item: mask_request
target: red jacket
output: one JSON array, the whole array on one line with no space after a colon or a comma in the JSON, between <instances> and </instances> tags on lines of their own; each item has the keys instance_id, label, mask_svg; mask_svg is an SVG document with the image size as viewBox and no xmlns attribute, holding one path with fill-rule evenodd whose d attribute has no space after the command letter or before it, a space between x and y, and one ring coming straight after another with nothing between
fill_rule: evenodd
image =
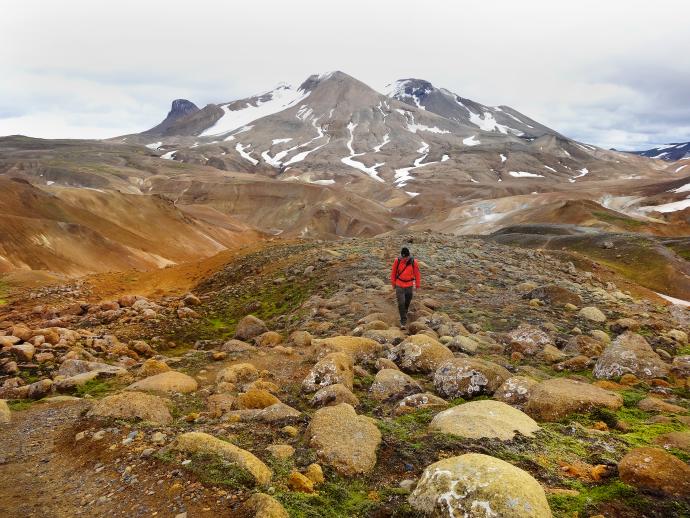
<instances>
[{"instance_id":1,"label":"red jacket","mask_svg":"<svg viewBox=\"0 0 690 518\"><path fill-rule=\"evenodd\" d=\"M405 288L415 285L418 290L420 288L421 276L419 269L418 261L416 259L399 257L395 260L392 267L391 276L391 283L394 287L397 286Z\"/></svg>"}]
</instances>

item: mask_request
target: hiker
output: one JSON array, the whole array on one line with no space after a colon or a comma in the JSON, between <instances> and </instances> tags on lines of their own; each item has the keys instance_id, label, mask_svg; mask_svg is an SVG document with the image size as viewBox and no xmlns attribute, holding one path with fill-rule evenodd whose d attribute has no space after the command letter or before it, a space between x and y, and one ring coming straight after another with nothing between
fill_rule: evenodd
<instances>
[{"instance_id":1,"label":"hiker","mask_svg":"<svg viewBox=\"0 0 690 518\"><path fill-rule=\"evenodd\" d=\"M407 314L413 295L413 284L418 291L420 288L421 277L419 269L418 261L411 257L408 247L403 247L400 253L400 257L396 258L393 264L391 274L391 284L395 290L400 317L400 326L403 330L407 324Z\"/></svg>"}]
</instances>

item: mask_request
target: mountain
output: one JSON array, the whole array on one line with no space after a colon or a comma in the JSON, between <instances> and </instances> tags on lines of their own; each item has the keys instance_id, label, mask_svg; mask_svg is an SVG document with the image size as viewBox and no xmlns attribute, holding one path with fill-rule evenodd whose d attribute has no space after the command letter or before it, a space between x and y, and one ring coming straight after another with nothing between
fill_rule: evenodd
<instances>
[{"instance_id":1,"label":"mountain","mask_svg":"<svg viewBox=\"0 0 690 518\"><path fill-rule=\"evenodd\" d=\"M632 152L638 155L651 158L662 159L668 161L674 161L686 158L690 158L690 142L686 142L684 143L674 143L642 151L638 151Z\"/></svg>"},{"instance_id":2,"label":"mountain","mask_svg":"<svg viewBox=\"0 0 690 518\"><path fill-rule=\"evenodd\" d=\"M194 115L201 110L193 103L185 99L177 99L172 102L171 109L164 120L159 124L146 132L151 135L166 135L172 127L175 132L175 122L184 117Z\"/></svg>"},{"instance_id":3,"label":"mountain","mask_svg":"<svg viewBox=\"0 0 690 518\"><path fill-rule=\"evenodd\" d=\"M403 79L387 85L387 93L390 97L425 110L438 114L445 118L457 121L465 125L473 125L484 131L496 132L528 138L535 138L547 135L559 135L557 132L543 125L507 106L490 107L460 96L442 88L436 88L430 82L420 79Z\"/></svg>"},{"instance_id":4,"label":"mountain","mask_svg":"<svg viewBox=\"0 0 690 518\"><path fill-rule=\"evenodd\" d=\"M281 85L270 91L251 97L206 107L175 120L162 140L150 142L150 132L121 138L157 149L164 158L207 165L230 171L240 170L283 180L342 185L369 197L386 198L414 197L419 194L442 193L454 198L469 184L479 184L503 191L508 185L515 191L528 193L553 183L566 190L581 182L652 177L658 175L658 169L646 161L628 154L605 150L575 141L507 106L489 107L418 79L406 79L392 83L385 94L376 91L360 81L342 72L309 76L300 86Z\"/></svg>"}]
</instances>

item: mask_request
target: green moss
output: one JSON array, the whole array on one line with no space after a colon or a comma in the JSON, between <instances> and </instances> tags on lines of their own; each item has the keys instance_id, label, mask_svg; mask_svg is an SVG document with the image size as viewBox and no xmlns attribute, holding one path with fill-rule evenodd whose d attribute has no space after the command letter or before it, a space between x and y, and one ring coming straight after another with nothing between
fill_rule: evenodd
<instances>
[{"instance_id":1,"label":"green moss","mask_svg":"<svg viewBox=\"0 0 690 518\"><path fill-rule=\"evenodd\" d=\"M353 518L370 516L373 511L382 504L376 500L370 499L370 491L362 480L351 480L338 477L319 486L317 492L313 494L285 491L279 491L274 495L283 505L292 518Z\"/></svg>"},{"instance_id":2,"label":"green moss","mask_svg":"<svg viewBox=\"0 0 690 518\"><path fill-rule=\"evenodd\" d=\"M645 223L631 218L626 217L622 215L617 215L606 212L600 211L593 211L592 215L601 221L615 225L633 229L639 228L645 225Z\"/></svg>"},{"instance_id":3,"label":"green moss","mask_svg":"<svg viewBox=\"0 0 690 518\"><path fill-rule=\"evenodd\" d=\"M636 407L639 402L646 397L646 393L640 390L634 389L628 389L630 390L625 390L620 393L623 399L624 407Z\"/></svg>"},{"instance_id":4,"label":"green moss","mask_svg":"<svg viewBox=\"0 0 690 518\"><path fill-rule=\"evenodd\" d=\"M428 432L428 425L432 419L436 412L432 410L422 410L410 413L391 419L383 419L376 421L381 432L384 437L389 437L398 442L402 443L402 447L417 449L421 448L424 444L424 438Z\"/></svg>"},{"instance_id":5,"label":"green moss","mask_svg":"<svg viewBox=\"0 0 690 518\"><path fill-rule=\"evenodd\" d=\"M88 394L93 397L98 398L105 396L108 392L112 391L114 387L113 382L105 380L101 380L93 379L77 387L75 393L79 397L83 397Z\"/></svg>"},{"instance_id":6,"label":"green moss","mask_svg":"<svg viewBox=\"0 0 690 518\"><path fill-rule=\"evenodd\" d=\"M561 495L549 495L548 500L555 517L571 518L576 513L586 516L596 511L598 505L604 502L613 501L624 501L634 507L640 507L641 503L640 499L635 489L618 480L615 480L607 484L594 486L588 486L578 482L572 483L573 489L580 491L577 496Z\"/></svg>"},{"instance_id":7,"label":"green moss","mask_svg":"<svg viewBox=\"0 0 690 518\"><path fill-rule=\"evenodd\" d=\"M234 464L230 463L215 455L205 454L193 454L190 459L192 462L182 467L186 470L191 472L197 476L201 482L207 485L221 486L233 489L237 489L250 488L255 486L256 482L253 476L248 471L241 468Z\"/></svg>"},{"instance_id":8,"label":"green moss","mask_svg":"<svg viewBox=\"0 0 690 518\"><path fill-rule=\"evenodd\" d=\"M22 411L28 409L32 405L33 401L31 400L10 400L7 404L11 411Z\"/></svg>"}]
</instances>

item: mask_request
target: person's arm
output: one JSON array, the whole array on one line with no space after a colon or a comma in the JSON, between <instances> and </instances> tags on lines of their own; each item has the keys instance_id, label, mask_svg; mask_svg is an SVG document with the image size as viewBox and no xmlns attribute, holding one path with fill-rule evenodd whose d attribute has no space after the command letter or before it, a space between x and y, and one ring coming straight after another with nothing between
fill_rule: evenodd
<instances>
[{"instance_id":1,"label":"person's arm","mask_svg":"<svg viewBox=\"0 0 690 518\"><path fill-rule=\"evenodd\" d=\"M398 259L396 258L393 264L391 272L391 284L394 288L395 286L396 276L398 264Z\"/></svg>"},{"instance_id":2,"label":"person's arm","mask_svg":"<svg viewBox=\"0 0 690 518\"><path fill-rule=\"evenodd\" d=\"M414 268L413 268L415 275L415 279L416 289L420 289L421 279L421 274L419 268L419 264L417 260L415 258L414 264Z\"/></svg>"}]
</instances>

